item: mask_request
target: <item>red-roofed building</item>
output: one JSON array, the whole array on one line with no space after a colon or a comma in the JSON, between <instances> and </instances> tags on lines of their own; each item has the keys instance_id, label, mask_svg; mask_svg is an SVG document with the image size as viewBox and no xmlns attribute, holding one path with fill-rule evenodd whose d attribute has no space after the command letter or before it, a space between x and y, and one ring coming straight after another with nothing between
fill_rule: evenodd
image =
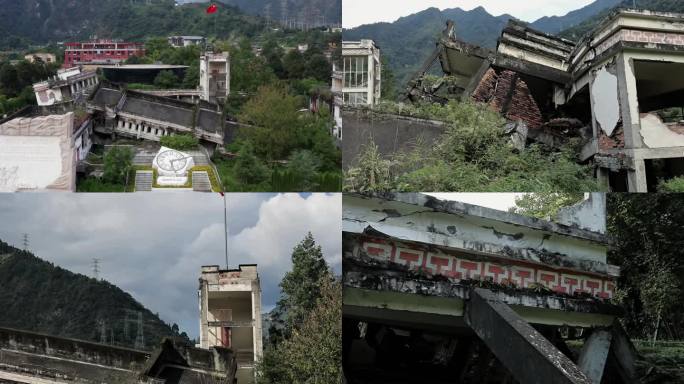
<instances>
[{"instance_id":1,"label":"red-roofed building","mask_svg":"<svg viewBox=\"0 0 684 384\"><path fill-rule=\"evenodd\" d=\"M71 42L65 44L65 54L64 67L67 68L83 64L114 64L122 62L133 56L143 56L145 53L144 43L133 43L108 40L96 40L88 42Z\"/></svg>"}]
</instances>

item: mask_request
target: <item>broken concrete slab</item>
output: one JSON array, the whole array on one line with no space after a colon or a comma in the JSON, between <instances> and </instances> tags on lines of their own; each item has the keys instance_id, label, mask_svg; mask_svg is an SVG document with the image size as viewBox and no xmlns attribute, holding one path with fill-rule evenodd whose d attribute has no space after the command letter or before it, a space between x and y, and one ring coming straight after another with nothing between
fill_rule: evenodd
<instances>
[{"instance_id":1,"label":"broken concrete slab","mask_svg":"<svg viewBox=\"0 0 684 384\"><path fill-rule=\"evenodd\" d=\"M490 290L476 288L471 291L470 298L466 306L466 322L520 383L544 383L591 384L591 380L568 358L512 310L509 306L498 300Z\"/></svg>"}]
</instances>

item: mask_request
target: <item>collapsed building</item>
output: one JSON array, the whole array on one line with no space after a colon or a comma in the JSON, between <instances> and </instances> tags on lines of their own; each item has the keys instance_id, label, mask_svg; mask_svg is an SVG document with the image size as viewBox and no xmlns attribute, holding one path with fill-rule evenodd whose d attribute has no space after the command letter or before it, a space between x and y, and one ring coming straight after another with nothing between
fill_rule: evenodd
<instances>
[{"instance_id":1,"label":"collapsed building","mask_svg":"<svg viewBox=\"0 0 684 384\"><path fill-rule=\"evenodd\" d=\"M153 352L124 348L12 329L0 328L0 383L49 384L77 383L88 384L113 383L137 383L174 384L187 383L236 384L236 357L230 349L219 347L202 349L176 344L170 339L165 339L157 350Z\"/></svg>"},{"instance_id":2,"label":"collapsed building","mask_svg":"<svg viewBox=\"0 0 684 384\"><path fill-rule=\"evenodd\" d=\"M222 270L217 266L202 266L198 292L200 311L200 347L205 349L216 347L230 348L234 352L237 359L237 376L240 383L253 383L255 378L255 364L261 357L263 352L262 337L261 294L260 282L256 265L240 265L238 269L228 270Z\"/></svg>"},{"instance_id":3,"label":"collapsed building","mask_svg":"<svg viewBox=\"0 0 684 384\"><path fill-rule=\"evenodd\" d=\"M579 205L563 209L554 222L418 194L393 194L363 195L343 195L343 335L344 373L349 383L410 383L415 382L446 383L565 383L634 382L634 349L617 320L623 310L612 302L619 268L606 262L607 246L604 194L593 194ZM581 352L573 353L568 346L567 340L584 341Z\"/></svg>"},{"instance_id":4,"label":"collapsed building","mask_svg":"<svg viewBox=\"0 0 684 384\"><path fill-rule=\"evenodd\" d=\"M614 12L577 43L536 31L512 19L502 32L495 50L478 47L459 40L455 36L453 23L448 23L434 53L426 62L408 88L407 99L440 102L459 97L485 103L517 125L508 129L526 141L535 141L556 147L564 145L569 137L580 137L584 144L579 161L593 164L599 181L612 191L644 192L655 189L659 180L684 175L684 115L671 109L684 107L684 15L644 10L621 9ZM445 77L434 83L424 84L422 75L439 59Z\"/></svg>"}]
</instances>

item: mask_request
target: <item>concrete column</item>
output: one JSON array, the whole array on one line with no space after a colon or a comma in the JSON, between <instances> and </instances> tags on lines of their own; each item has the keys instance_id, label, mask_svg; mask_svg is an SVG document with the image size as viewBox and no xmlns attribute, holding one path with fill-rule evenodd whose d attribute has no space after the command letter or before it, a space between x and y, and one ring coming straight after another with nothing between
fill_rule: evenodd
<instances>
[{"instance_id":1,"label":"concrete column","mask_svg":"<svg viewBox=\"0 0 684 384\"><path fill-rule=\"evenodd\" d=\"M648 192L647 181L646 176L645 161L642 159L634 159L634 170L628 172L628 178L629 192L633 192L644 193Z\"/></svg>"},{"instance_id":2,"label":"concrete column","mask_svg":"<svg viewBox=\"0 0 684 384\"><path fill-rule=\"evenodd\" d=\"M636 82L636 78L634 73L631 59L622 52L617 58L618 93L625 140L625 147L629 149L639 148L644 147L640 135L640 121Z\"/></svg>"},{"instance_id":3,"label":"concrete column","mask_svg":"<svg viewBox=\"0 0 684 384\"><path fill-rule=\"evenodd\" d=\"M262 342L262 328L260 308L261 308L261 292L259 282L253 285L252 294L252 308L253 330L253 339L254 357L254 361L257 361L261 358L263 349Z\"/></svg>"},{"instance_id":4,"label":"concrete column","mask_svg":"<svg viewBox=\"0 0 684 384\"><path fill-rule=\"evenodd\" d=\"M586 341L579 358L578 365L594 384L600 384L602 379L610 348L612 337L612 333L606 330L598 329L593 332Z\"/></svg>"},{"instance_id":5,"label":"concrete column","mask_svg":"<svg viewBox=\"0 0 684 384\"><path fill-rule=\"evenodd\" d=\"M208 335L208 287L206 281L202 281L199 293L200 319L200 344L201 348L209 348Z\"/></svg>"},{"instance_id":6,"label":"concrete column","mask_svg":"<svg viewBox=\"0 0 684 384\"><path fill-rule=\"evenodd\" d=\"M470 291L470 299L466 304L465 321L475 332L514 377L519 383L542 384L550 383L563 384L591 384L589 378L567 357L507 305L498 298L497 294L487 289L476 288Z\"/></svg>"},{"instance_id":7,"label":"concrete column","mask_svg":"<svg viewBox=\"0 0 684 384\"><path fill-rule=\"evenodd\" d=\"M597 178L599 185L604 187L607 191L609 188L610 183L609 176L609 170L605 168L600 168L600 167L596 170L597 174Z\"/></svg>"}]
</instances>

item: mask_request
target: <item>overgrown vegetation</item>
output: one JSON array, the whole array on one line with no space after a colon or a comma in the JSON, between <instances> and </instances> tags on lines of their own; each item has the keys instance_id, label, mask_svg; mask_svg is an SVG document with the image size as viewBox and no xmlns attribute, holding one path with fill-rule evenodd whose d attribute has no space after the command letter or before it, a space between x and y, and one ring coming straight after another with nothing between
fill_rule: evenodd
<instances>
[{"instance_id":1,"label":"overgrown vegetation","mask_svg":"<svg viewBox=\"0 0 684 384\"><path fill-rule=\"evenodd\" d=\"M516 206L510 209L510 212L547 220L555 218L561 208L573 205L582 201L584 197L584 193L529 193L516 198Z\"/></svg>"},{"instance_id":2,"label":"overgrown vegetation","mask_svg":"<svg viewBox=\"0 0 684 384\"><path fill-rule=\"evenodd\" d=\"M350 169L346 170L344 189L348 191L468 191L501 192L517 191L522 192L563 192L576 193L601 190L592 176L592 169L587 166L579 165L572 144L562 151L554 151L533 143L523 151L518 151L503 132L504 120L500 115L483 104L453 101L444 106L436 104L407 105L383 102L374 113L386 112L442 121L446 123L445 131L438 140L430 145L417 141L411 150L398 153L388 158L382 158L373 141L365 147Z\"/></svg>"},{"instance_id":3,"label":"overgrown vegetation","mask_svg":"<svg viewBox=\"0 0 684 384\"><path fill-rule=\"evenodd\" d=\"M684 177L677 177L666 181L661 181L658 187L659 192L666 193L684 193Z\"/></svg>"},{"instance_id":4,"label":"overgrown vegetation","mask_svg":"<svg viewBox=\"0 0 684 384\"><path fill-rule=\"evenodd\" d=\"M269 337L265 345L263 357L257 364L258 384L301 383L342 383L342 348L341 344L342 290L340 281L334 277L324 259L321 248L315 242L310 232L294 249L292 255L292 270L285 275L280 284L282 291L281 298L278 304L277 312L286 314L283 328L272 326L269 330Z\"/></svg>"},{"instance_id":5,"label":"overgrown vegetation","mask_svg":"<svg viewBox=\"0 0 684 384\"><path fill-rule=\"evenodd\" d=\"M199 143L199 139L189 134L181 134L177 135L164 136L160 138L160 145L173 149L180 150L180 151L197 149Z\"/></svg>"},{"instance_id":6,"label":"overgrown vegetation","mask_svg":"<svg viewBox=\"0 0 684 384\"><path fill-rule=\"evenodd\" d=\"M90 177L80 178L77 183L77 192L124 192L131 191L129 187L134 183L134 174L133 159L134 155L132 147L127 146L114 146L107 150L102 158L102 167L103 173L101 178L95 177Z\"/></svg>"},{"instance_id":7,"label":"overgrown vegetation","mask_svg":"<svg viewBox=\"0 0 684 384\"><path fill-rule=\"evenodd\" d=\"M625 325L631 336L638 338L680 340L684 339L684 319L681 315L684 302L684 260L681 256L684 243L680 228L684 222L684 200L678 194L608 194L608 231L613 240L609 255L609 262L622 267L618 283L618 297L626 310Z\"/></svg>"},{"instance_id":8,"label":"overgrown vegetation","mask_svg":"<svg viewBox=\"0 0 684 384\"><path fill-rule=\"evenodd\" d=\"M249 125L240 129L234 142L228 146L228 151L236 155L232 158L214 157L225 189L229 191L339 191L341 187L341 153L335 145L329 131L331 120L329 113L323 109L319 113L301 112L307 101L301 96L291 94L288 87L280 82L276 84L260 87L255 95L244 104L238 117L241 122Z\"/></svg>"},{"instance_id":9,"label":"overgrown vegetation","mask_svg":"<svg viewBox=\"0 0 684 384\"><path fill-rule=\"evenodd\" d=\"M10 60L0 61L0 117L6 114L10 114L28 105L36 105L36 100L32 85L37 82L45 80L49 77L55 75L59 64L48 64L38 61L31 63L25 60L21 60L14 64Z\"/></svg>"}]
</instances>

